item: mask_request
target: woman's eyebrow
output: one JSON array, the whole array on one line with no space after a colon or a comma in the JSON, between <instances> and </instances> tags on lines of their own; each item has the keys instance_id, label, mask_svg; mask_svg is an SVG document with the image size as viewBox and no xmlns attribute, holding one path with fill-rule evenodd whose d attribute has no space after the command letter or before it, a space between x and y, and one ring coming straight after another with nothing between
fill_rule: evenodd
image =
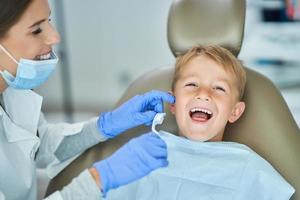
<instances>
[{"instance_id":1,"label":"woman's eyebrow","mask_svg":"<svg viewBox=\"0 0 300 200\"><path fill-rule=\"evenodd\" d=\"M29 28L31 28L40 24L45 21L47 20L45 19L41 19L43 20L40 20L31 25Z\"/></svg>"},{"instance_id":2,"label":"woman's eyebrow","mask_svg":"<svg viewBox=\"0 0 300 200\"><path fill-rule=\"evenodd\" d=\"M36 22L29 27L30 28L31 28L40 24L47 20L48 20L48 18L46 19L42 19ZM49 17L51 14L51 9L49 12Z\"/></svg>"}]
</instances>

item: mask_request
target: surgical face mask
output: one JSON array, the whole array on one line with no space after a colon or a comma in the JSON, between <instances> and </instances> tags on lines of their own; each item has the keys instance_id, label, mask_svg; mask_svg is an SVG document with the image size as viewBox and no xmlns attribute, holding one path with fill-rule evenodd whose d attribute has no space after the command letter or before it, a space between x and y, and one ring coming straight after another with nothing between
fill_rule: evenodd
<instances>
[{"instance_id":1,"label":"surgical face mask","mask_svg":"<svg viewBox=\"0 0 300 200\"><path fill-rule=\"evenodd\" d=\"M0 73L8 85L14 88L19 89L33 89L41 85L48 79L55 69L55 67L58 61L58 59L54 52L49 53L51 54L51 55L49 59L45 60L33 60L25 59L21 58L19 62L0 44L0 49L2 49L17 65L17 70L16 77L15 77L10 73L6 70L2 71L0 71Z\"/></svg>"}]
</instances>

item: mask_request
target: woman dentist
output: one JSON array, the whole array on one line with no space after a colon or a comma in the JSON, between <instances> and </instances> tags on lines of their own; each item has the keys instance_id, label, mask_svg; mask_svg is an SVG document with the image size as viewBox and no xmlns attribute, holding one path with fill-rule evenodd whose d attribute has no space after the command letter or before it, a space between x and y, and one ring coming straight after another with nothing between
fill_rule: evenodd
<instances>
[{"instance_id":1,"label":"woman dentist","mask_svg":"<svg viewBox=\"0 0 300 200\"><path fill-rule=\"evenodd\" d=\"M0 118L0 200L33 200L37 199L36 167L46 168L47 173L50 178L54 177L59 172L82 152L93 145L116 136L126 130L142 124L150 125L156 113L163 111L163 100L174 104L174 97L164 92L154 91L134 97L116 109L111 112L101 113L98 117L85 122L74 124L50 124L46 122L41 112L42 98L32 90L45 82L52 73L58 60L52 49L53 45L59 42L59 35L50 23L50 9L47 0L0 0ZM109 190L131 182L144 176L156 169L167 165L166 145L159 137L151 132L133 139L123 146L116 152L106 159L93 164L90 169L85 170L68 185L61 190L47 197L47 199L101 199Z\"/></svg>"}]
</instances>

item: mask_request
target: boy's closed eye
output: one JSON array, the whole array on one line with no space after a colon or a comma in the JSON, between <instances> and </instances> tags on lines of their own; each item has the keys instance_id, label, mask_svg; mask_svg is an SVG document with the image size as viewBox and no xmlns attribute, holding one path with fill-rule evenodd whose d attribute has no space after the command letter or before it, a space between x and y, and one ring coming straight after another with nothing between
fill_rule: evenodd
<instances>
[{"instance_id":1,"label":"boy's closed eye","mask_svg":"<svg viewBox=\"0 0 300 200\"><path fill-rule=\"evenodd\" d=\"M224 92L225 94L226 90L224 87L220 86L215 86L213 89L217 91Z\"/></svg>"}]
</instances>

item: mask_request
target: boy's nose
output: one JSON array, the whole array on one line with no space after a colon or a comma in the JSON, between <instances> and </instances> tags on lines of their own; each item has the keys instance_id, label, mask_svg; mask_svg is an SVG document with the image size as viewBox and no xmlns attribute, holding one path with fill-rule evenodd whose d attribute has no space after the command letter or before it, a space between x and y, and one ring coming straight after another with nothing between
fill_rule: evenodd
<instances>
[{"instance_id":1,"label":"boy's nose","mask_svg":"<svg viewBox=\"0 0 300 200\"><path fill-rule=\"evenodd\" d=\"M196 99L199 100L205 101L209 101L211 100L210 95L210 93L208 89L204 88L199 88L199 89L196 95Z\"/></svg>"}]
</instances>

